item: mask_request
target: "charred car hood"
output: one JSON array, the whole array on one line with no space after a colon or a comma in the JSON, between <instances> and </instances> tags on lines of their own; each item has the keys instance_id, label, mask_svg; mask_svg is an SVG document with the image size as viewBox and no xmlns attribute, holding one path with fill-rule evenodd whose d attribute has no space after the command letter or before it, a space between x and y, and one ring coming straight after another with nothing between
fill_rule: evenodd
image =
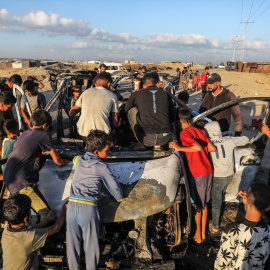
<instances>
[{"instance_id":1,"label":"charred car hood","mask_svg":"<svg viewBox=\"0 0 270 270\"><path fill-rule=\"evenodd\" d=\"M98 206L101 215L101 222L105 223L114 222L118 222L135 219L152 215L166 209L174 203L181 174L181 162L179 158L175 153L167 157L150 160L140 161L123 161L109 162L108 165L123 189L124 199L119 205L115 200L108 192L104 186L103 186ZM40 172L40 180L38 186L51 207L60 212L62 206L69 196L71 183L75 169L71 162L65 167L58 167L53 161L48 160L43 168Z\"/></svg>"}]
</instances>

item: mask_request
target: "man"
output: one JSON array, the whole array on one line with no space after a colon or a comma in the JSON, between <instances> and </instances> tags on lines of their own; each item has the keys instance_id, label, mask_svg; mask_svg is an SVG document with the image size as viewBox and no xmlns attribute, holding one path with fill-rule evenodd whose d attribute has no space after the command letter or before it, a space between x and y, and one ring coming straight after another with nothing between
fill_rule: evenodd
<instances>
[{"instance_id":1,"label":"man","mask_svg":"<svg viewBox=\"0 0 270 270\"><path fill-rule=\"evenodd\" d=\"M6 136L6 135L3 129L3 125L5 121L6 120L11 118L8 116L12 115L12 108L16 102L16 99L11 92L7 91L3 91L5 92L0 93L0 144L2 144L2 142ZM8 113L9 112L11 113Z\"/></svg>"},{"instance_id":2,"label":"man","mask_svg":"<svg viewBox=\"0 0 270 270\"><path fill-rule=\"evenodd\" d=\"M202 96L202 100L203 100L207 92L206 85L206 81L209 75L209 67L205 67L205 71L201 74L201 82Z\"/></svg>"},{"instance_id":3,"label":"man","mask_svg":"<svg viewBox=\"0 0 270 270\"><path fill-rule=\"evenodd\" d=\"M13 87L13 84L15 84L19 86L21 86L22 82L22 79L20 75L16 74L13 75L7 80L2 81L0 84L0 92L2 93L4 91L12 91Z\"/></svg>"},{"instance_id":4,"label":"man","mask_svg":"<svg viewBox=\"0 0 270 270\"><path fill-rule=\"evenodd\" d=\"M182 78L181 82L183 90L185 90L188 78L189 78L189 74L187 68L188 67L184 67L183 71L182 72Z\"/></svg>"},{"instance_id":5,"label":"man","mask_svg":"<svg viewBox=\"0 0 270 270\"><path fill-rule=\"evenodd\" d=\"M171 99L167 92L156 86L159 80L158 73L152 72L145 75L144 74L143 81L144 88L132 94L127 102L125 106L125 110L128 115L129 122L134 134L138 141L138 142L133 148L133 150L144 150L146 146L155 146L159 148L169 142L171 135L170 129L171 125L175 120L175 110Z\"/></svg>"},{"instance_id":6,"label":"man","mask_svg":"<svg viewBox=\"0 0 270 270\"><path fill-rule=\"evenodd\" d=\"M208 87L208 92L204 98L200 109L200 113L210 109L228 101L236 99L235 95L227 89L221 86L221 79L220 74L214 73L209 76L205 82ZM235 105L224 110L216 112L209 117L219 122L223 136L227 136L229 132L229 129L231 125L231 117L232 115L234 120L235 126L235 136L240 136L242 132L242 116L241 111L239 105Z\"/></svg>"},{"instance_id":7,"label":"man","mask_svg":"<svg viewBox=\"0 0 270 270\"><path fill-rule=\"evenodd\" d=\"M76 103L70 110L69 115L72 116L76 115L79 111L81 114L79 120L77 124L78 132L83 139L87 139L86 138L88 134L91 129L98 129L103 131L109 134L111 131L111 127L115 128L118 124L118 114L119 110L118 105L118 100L115 94L113 94L110 90L112 79L110 74L106 72L100 72L96 77L95 83L95 87L88 89L81 95Z\"/></svg>"},{"instance_id":8,"label":"man","mask_svg":"<svg viewBox=\"0 0 270 270\"><path fill-rule=\"evenodd\" d=\"M154 66L151 68L151 72L153 72L157 73L157 68L158 67Z\"/></svg>"}]
</instances>

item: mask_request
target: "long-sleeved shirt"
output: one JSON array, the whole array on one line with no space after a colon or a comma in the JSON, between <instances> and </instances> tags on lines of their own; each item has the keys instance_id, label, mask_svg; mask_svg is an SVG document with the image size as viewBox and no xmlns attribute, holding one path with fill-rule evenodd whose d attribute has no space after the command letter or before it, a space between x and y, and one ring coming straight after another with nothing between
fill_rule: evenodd
<instances>
[{"instance_id":1,"label":"long-sleeved shirt","mask_svg":"<svg viewBox=\"0 0 270 270\"><path fill-rule=\"evenodd\" d=\"M235 123L235 132L241 132L242 130L242 116L241 111L239 105L234 105L234 106L227 108L227 109L216 112L208 116L208 117L213 118L213 119L218 121L221 127L221 131L224 132L224 131L228 131L230 126L231 126L231 117L232 115ZM222 90L219 94L215 96L210 92L207 93L204 98L200 109L200 113L213 108L219 105L232 100L236 99L236 97L232 92L225 88L222 88Z\"/></svg>"},{"instance_id":2,"label":"long-sleeved shirt","mask_svg":"<svg viewBox=\"0 0 270 270\"><path fill-rule=\"evenodd\" d=\"M105 186L115 199L119 202L123 199L122 190L119 184L107 165L99 157L87 151L84 155L80 156L75 159L75 164L76 166L71 186L71 191L69 201L80 203L88 204L96 206L98 200L100 196L101 188L101 183L103 182Z\"/></svg>"},{"instance_id":3,"label":"long-sleeved shirt","mask_svg":"<svg viewBox=\"0 0 270 270\"><path fill-rule=\"evenodd\" d=\"M204 128L207 131L209 138L214 146L216 147L216 151L211 153L212 161L214 169L214 177L227 177L233 175L234 171L234 151L235 147L239 146L244 145L249 141L249 138L245 136L238 137L224 136L222 137L220 126L217 121L215 121L206 124Z\"/></svg>"}]
</instances>

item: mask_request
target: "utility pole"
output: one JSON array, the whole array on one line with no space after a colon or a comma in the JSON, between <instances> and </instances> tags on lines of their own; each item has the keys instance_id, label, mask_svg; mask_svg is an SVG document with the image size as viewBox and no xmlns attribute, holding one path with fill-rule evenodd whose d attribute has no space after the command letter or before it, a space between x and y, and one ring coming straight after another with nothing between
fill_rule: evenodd
<instances>
[{"instance_id":1,"label":"utility pole","mask_svg":"<svg viewBox=\"0 0 270 270\"><path fill-rule=\"evenodd\" d=\"M245 44L247 32L247 27L249 23L254 23L254 21L252 22L246 21L248 22L242 22L242 21L240 22L245 24L245 39L244 37L242 52L241 57L241 61L244 61L244 56Z\"/></svg>"},{"instance_id":2,"label":"utility pole","mask_svg":"<svg viewBox=\"0 0 270 270\"><path fill-rule=\"evenodd\" d=\"M234 49L233 53L232 62L235 62L235 50L240 46L236 46L232 48Z\"/></svg>"}]
</instances>

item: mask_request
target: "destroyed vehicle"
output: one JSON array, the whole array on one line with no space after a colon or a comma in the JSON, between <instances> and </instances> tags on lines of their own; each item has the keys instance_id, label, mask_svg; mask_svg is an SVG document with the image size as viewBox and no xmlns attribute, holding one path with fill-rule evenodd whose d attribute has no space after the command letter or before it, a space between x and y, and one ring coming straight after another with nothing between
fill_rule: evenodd
<instances>
[{"instance_id":1,"label":"destroyed vehicle","mask_svg":"<svg viewBox=\"0 0 270 270\"><path fill-rule=\"evenodd\" d=\"M155 267L161 269L175 269L173 260L182 257L187 248L187 242L191 227L191 208L188 183L182 159L178 152L170 151L151 151L135 152L118 150L117 146L105 160L122 187L124 199L119 205L103 187L98 207L100 211L101 220L100 237L100 248L101 252L100 267L105 269L109 265L117 265L121 268L129 268L134 265L141 268ZM58 99L57 120L57 128L58 142L63 144L57 145L58 152L64 157L70 160L68 166L63 168L56 165L49 159L40 172L39 188L50 205L59 213L62 206L69 196L71 183L75 169L72 162L73 157L83 153L80 140L66 138L62 138L64 131L62 120L62 111L68 112L65 102L72 78L72 74L66 74L57 91L45 108L48 112ZM48 241L46 245L41 251L40 265L45 269L56 267L65 268L66 264L65 239L61 241ZM19 104L16 105L18 119L20 118L19 109ZM14 85L15 91L21 91L20 87ZM25 98L22 91L22 98Z\"/></svg>"},{"instance_id":2,"label":"destroyed vehicle","mask_svg":"<svg viewBox=\"0 0 270 270\"><path fill-rule=\"evenodd\" d=\"M168 151L150 151L136 152L122 151L120 147L118 151L112 151L109 157L105 160L121 185L125 199L119 204L112 198L105 188L103 188L99 205L101 218L100 241L101 258L100 263L100 269L110 268L157 269L175 269L174 259L181 259L187 248L187 241L191 228L191 211L190 196L185 167L181 156L178 152ZM235 173L233 181L228 188L226 196L227 201L239 201L234 197L239 189L245 189L259 171L260 164L263 159L266 137L259 134L246 145L235 149ZM59 213L62 206L69 196L71 182L73 177L74 167L72 161L64 168L55 165L52 161L48 160L40 173L39 187L50 205ZM52 269L52 267L64 267L66 259L65 240L61 242L50 243L42 250L40 264L46 269ZM66 138L58 140L69 143L56 146L61 156L70 160L75 156L83 153L82 148L75 147L80 141ZM194 118L194 122L219 110L225 109L238 103L255 99L269 102L270 98L247 98L227 102ZM269 104L265 113L264 122L269 124ZM61 95L64 90L66 81L61 83L62 90L55 95ZM47 111L52 107L52 101L47 104Z\"/></svg>"},{"instance_id":3,"label":"destroyed vehicle","mask_svg":"<svg viewBox=\"0 0 270 270\"><path fill-rule=\"evenodd\" d=\"M101 226L100 239L101 257L100 264L101 268L109 265L116 268L129 268L140 269L144 268L163 269L175 269L173 260L181 258L187 249L187 240L191 227L191 209L189 191L184 164L179 153L166 151L160 153L153 151L136 152L120 151L112 151L110 157L105 160L122 187L125 199L119 204L103 189L99 207L101 215ZM246 190L252 181L260 177L261 166L264 162L264 154L267 138L259 133L244 146L237 147L234 154L235 162L235 172L233 180L227 190L225 200L229 202L240 202L234 195L241 189ZM68 197L74 168L71 162L67 168L59 168L49 160L41 172L40 188L50 204L58 209ZM220 110L228 108L238 103L253 100L268 102L263 121L266 125L270 123L269 112L269 106L270 98L242 98L222 104L194 118L193 123ZM59 151L64 157L75 156L74 149L64 147ZM268 181L263 176L262 181Z\"/></svg>"}]
</instances>

